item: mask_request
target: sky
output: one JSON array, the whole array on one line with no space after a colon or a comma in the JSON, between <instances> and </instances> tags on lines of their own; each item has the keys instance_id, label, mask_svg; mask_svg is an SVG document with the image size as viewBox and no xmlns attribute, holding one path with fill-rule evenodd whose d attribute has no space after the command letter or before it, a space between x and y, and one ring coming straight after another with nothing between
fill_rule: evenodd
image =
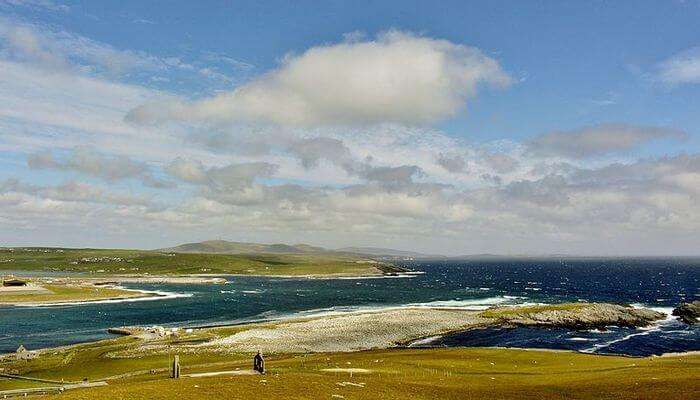
<instances>
[{"instance_id":1,"label":"sky","mask_svg":"<svg viewBox=\"0 0 700 400\"><path fill-rule=\"evenodd\" d=\"M324 1L117 1L0 0L0 245L130 248L161 248L187 242L216 239L270 243L306 243L328 247L374 246L443 254L699 255L700 227L700 1Z\"/></svg>"}]
</instances>

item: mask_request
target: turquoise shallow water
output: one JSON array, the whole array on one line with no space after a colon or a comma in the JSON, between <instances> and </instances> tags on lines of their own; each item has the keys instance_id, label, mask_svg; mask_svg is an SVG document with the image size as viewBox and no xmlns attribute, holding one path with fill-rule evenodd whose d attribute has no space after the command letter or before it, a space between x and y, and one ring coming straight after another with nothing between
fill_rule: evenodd
<instances>
[{"instance_id":1,"label":"turquoise shallow water","mask_svg":"<svg viewBox=\"0 0 700 400\"><path fill-rule=\"evenodd\" d=\"M699 299L700 259L627 259L432 261L406 263L407 267L422 273L407 277L375 279L294 279L247 277L229 277L227 285L126 285L133 288L171 292L184 296L165 300L48 307L0 307L0 352L13 351L20 343L31 349L90 341L108 337L107 327L130 325L157 325L200 326L284 318L293 316L407 305L442 305L479 309L493 305L535 302L550 303L577 300L619 302L649 306L668 312L680 302ZM688 327L670 318L650 328L642 330L613 328L606 332L581 332L561 330L482 330L452 335L422 344L432 346L496 346L566 348L592 352L640 355L700 349L700 332L697 327Z\"/></svg>"}]
</instances>

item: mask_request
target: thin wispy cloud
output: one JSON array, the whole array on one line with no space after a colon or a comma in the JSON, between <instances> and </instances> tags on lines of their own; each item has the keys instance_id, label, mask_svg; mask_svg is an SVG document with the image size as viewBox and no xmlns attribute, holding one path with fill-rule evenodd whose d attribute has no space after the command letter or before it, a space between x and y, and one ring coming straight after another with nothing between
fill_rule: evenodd
<instances>
[{"instance_id":1,"label":"thin wispy cloud","mask_svg":"<svg viewBox=\"0 0 700 400\"><path fill-rule=\"evenodd\" d=\"M662 62L657 66L658 74L658 79L662 82L673 85L686 84L695 84L700 83L700 46L677 54Z\"/></svg>"}]
</instances>

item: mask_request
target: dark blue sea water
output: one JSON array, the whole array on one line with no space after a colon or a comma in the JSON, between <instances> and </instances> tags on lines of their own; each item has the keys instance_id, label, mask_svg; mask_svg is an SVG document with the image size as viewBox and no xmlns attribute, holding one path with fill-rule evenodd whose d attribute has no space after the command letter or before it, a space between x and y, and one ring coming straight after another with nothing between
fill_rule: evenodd
<instances>
[{"instance_id":1,"label":"dark blue sea water","mask_svg":"<svg viewBox=\"0 0 700 400\"><path fill-rule=\"evenodd\" d=\"M700 259L612 259L441 261L404 263L408 268L423 273L408 277L373 279L303 279L244 277L230 277L227 285L126 285L132 288L171 292L186 296L164 300L47 307L0 307L0 352L14 351L20 343L31 349L56 346L107 338L107 327L130 325L161 325L198 326L274 319L294 316L408 305L442 305L478 309L500 304L549 303L568 301L602 301L644 305L668 313L679 303L700 298ZM592 352L644 355L700 349L700 326L689 327L670 317L645 329L612 328L604 332L555 329L498 329L474 330L421 342L425 346L498 346L570 349Z\"/></svg>"}]
</instances>

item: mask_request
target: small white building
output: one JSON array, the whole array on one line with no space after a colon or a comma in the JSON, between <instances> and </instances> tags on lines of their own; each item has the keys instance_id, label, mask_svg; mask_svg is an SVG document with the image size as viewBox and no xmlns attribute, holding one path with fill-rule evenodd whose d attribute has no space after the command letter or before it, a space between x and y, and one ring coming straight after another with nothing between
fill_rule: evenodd
<instances>
[{"instance_id":1,"label":"small white building","mask_svg":"<svg viewBox=\"0 0 700 400\"><path fill-rule=\"evenodd\" d=\"M22 345L20 345L16 351L16 359L19 360L25 360L23 361L31 360L37 357L37 352L35 351L29 351Z\"/></svg>"}]
</instances>

